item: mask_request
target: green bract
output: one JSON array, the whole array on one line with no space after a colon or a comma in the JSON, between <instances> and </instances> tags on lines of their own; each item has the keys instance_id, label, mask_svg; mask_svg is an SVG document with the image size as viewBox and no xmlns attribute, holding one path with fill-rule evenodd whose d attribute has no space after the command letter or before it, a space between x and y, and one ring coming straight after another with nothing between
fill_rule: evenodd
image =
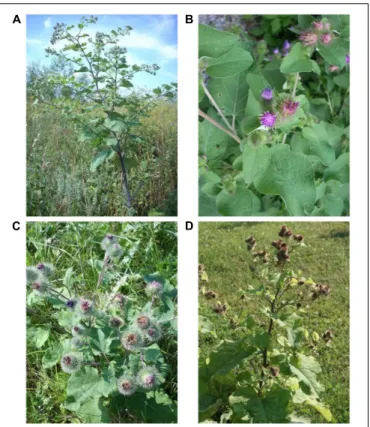
<instances>
[{"instance_id":1,"label":"green bract","mask_svg":"<svg viewBox=\"0 0 370 427\"><path fill-rule=\"evenodd\" d=\"M225 31L202 24L199 28L199 215L204 216L349 216L349 16L326 17L307 19L300 17L271 15L242 17L233 24L224 23Z\"/></svg>"}]
</instances>

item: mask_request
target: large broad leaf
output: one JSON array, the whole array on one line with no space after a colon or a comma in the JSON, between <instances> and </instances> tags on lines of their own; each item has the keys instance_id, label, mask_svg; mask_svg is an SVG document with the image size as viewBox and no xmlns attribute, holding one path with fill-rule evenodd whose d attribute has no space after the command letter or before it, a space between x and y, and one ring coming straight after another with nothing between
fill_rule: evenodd
<instances>
[{"instance_id":1,"label":"large broad leaf","mask_svg":"<svg viewBox=\"0 0 370 427\"><path fill-rule=\"evenodd\" d=\"M293 398L293 402L296 404L306 404L311 406L315 409L324 417L326 421L331 422L332 420L332 416L331 412L327 407L317 400L306 394L300 389L298 389L294 395Z\"/></svg>"},{"instance_id":2,"label":"large broad leaf","mask_svg":"<svg viewBox=\"0 0 370 427\"><path fill-rule=\"evenodd\" d=\"M269 164L270 160L271 150L265 145L259 145L255 146L252 144L245 144L243 150L243 174L245 182L248 184L252 183L256 177L260 175L266 168Z\"/></svg>"},{"instance_id":3,"label":"large broad leaf","mask_svg":"<svg viewBox=\"0 0 370 427\"><path fill-rule=\"evenodd\" d=\"M218 210L222 215L227 216L252 216L260 211L261 204L259 198L243 184L237 184L234 191L230 191L227 189L223 189L218 195L216 199L216 205Z\"/></svg>"},{"instance_id":4,"label":"large broad leaf","mask_svg":"<svg viewBox=\"0 0 370 427\"><path fill-rule=\"evenodd\" d=\"M209 79L208 88L211 94L216 101L218 105L226 116L233 116L235 117L243 115L246 105L248 93L248 85L246 81L246 72L244 71L232 76L220 79Z\"/></svg>"},{"instance_id":5,"label":"large broad leaf","mask_svg":"<svg viewBox=\"0 0 370 427\"><path fill-rule=\"evenodd\" d=\"M37 348L41 348L45 343L48 339L50 334L50 327L39 326L37 327L31 327L27 329L27 339Z\"/></svg>"},{"instance_id":6,"label":"large broad leaf","mask_svg":"<svg viewBox=\"0 0 370 427\"><path fill-rule=\"evenodd\" d=\"M314 175L314 171L309 160L304 155L292 152L289 146L285 145L276 145L271 148L271 155L269 164L263 172L255 178L254 183L257 190L264 194L271 194L280 195L283 199L290 214L294 216L310 215L314 207L316 198L316 192Z\"/></svg>"},{"instance_id":7,"label":"large broad leaf","mask_svg":"<svg viewBox=\"0 0 370 427\"><path fill-rule=\"evenodd\" d=\"M103 406L101 398L97 397L93 397L79 407L79 409L75 411L78 416L86 423L109 423L110 421L107 407Z\"/></svg>"},{"instance_id":8,"label":"large broad leaf","mask_svg":"<svg viewBox=\"0 0 370 427\"><path fill-rule=\"evenodd\" d=\"M348 205L347 205L349 198L347 192L349 188L348 184L341 184L339 181L331 180L326 183L321 184L324 188L324 192L318 200L317 202L317 206L312 212L311 216L341 216L342 212L345 207L346 207L348 211Z\"/></svg>"},{"instance_id":9,"label":"large broad leaf","mask_svg":"<svg viewBox=\"0 0 370 427\"><path fill-rule=\"evenodd\" d=\"M222 31L217 30L211 27L204 25L199 25L199 57L207 56L208 57L217 58L223 55L229 51L235 46L238 41L238 37L234 34L229 33Z\"/></svg>"},{"instance_id":10,"label":"large broad leaf","mask_svg":"<svg viewBox=\"0 0 370 427\"><path fill-rule=\"evenodd\" d=\"M206 120L202 120L204 121L199 124L199 138L200 148L201 154L204 154L208 160L213 160L218 158L222 156L226 151L228 144L234 140L224 132ZM209 109L208 114L211 118L225 127L221 119L218 115L214 109Z\"/></svg>"},{"instance_id":11,"label":"large broad leaf","mask_svg":"<svg viewBox=\"0 0 370 427\"><path fill-rule=\"evenodd\" d=\"M321 368L319 363L311 356L306 356L302 354L298 354L291 362L289 366L293 375L295 375L299 380L303 391L307 394L316 398L324 391L324 387L319 383L317 379L317 374L321 373Z\"/></svg>"},{"instance_id":12,"label":"large broad leaf","mask_svg":"<svg viewBox=\"0 0 370 427\"><path fill-rule=\"evenodd\" d=\"M239 419L243 421L248 421L251 423L284 423L289 422L287 418L288 414L287 408L290 400L290 394L289 390L279 389L267 392L263 398L257 397L255 391L248 387L240 388L229 397L229 402Z\"/></svg>"},{"instance_id":13,"label":"large broad leaf","mask_svg":"<svg viewBox=\"0 0 370 427\"><path fill-rule=\"evenodd\" d=\"M239 73L248 69L253 63L253 59L250 53L245 50L238 47L234 47L233 49L220 57L213 59L208 59L208 65L206 69L207 74L212 77L217 78L223 78L233 76Z\"/></svg>"},{"instance_id":14,"label":"large broad leaf","mask_svg":"<svg viewBox=\"0 0 370 427\"><path fill-rule=\"evenodd\" d=\"M261 127L260 117L256 116L255 117L251 117L245 118L242 124L243 133L246 135L250 134L251 133L257 129Z\"/></svg>"},{"instance_id":15,"label":"large broad leaf","mask_svg":"<svg viewBox=\"0 0 370 427\"><path fill-rule=\"evenodd\" d=\"M291 73L314 72L320 75L320 69L315 61L308 59L305 52L303 45L299 42L294 45L289 53L283 60L280 67L280 71L285 74Z\"/></svg>"},{"instance_id":16,"label":"large broad leaf","mask_svg":"<svg viewBox=\"0 0 370 427\"><path fill-rule=\"evenodd\" d=\"M342 39L334 39L330 44L326 45L320 43L318 49L321 56L331 65L335 65L341 68L345 67L346 59L346 55L349 50L348 42L347 42Z\"/></svg>"},{"instance_id":17,"label":"large broad leaf","mask_svg":"<svg viewBox=\"0 0 370 427\"><path fill-rule=\"evenodd\" d=\"M115 152L115 151L110 148L106 148L102 150L95 156L95 157L90 166L90 168L91 172L95 172L100 165L106 160L114 156Z\"/></svg>"},{"instance_id":18,"label":"large broad leaf","mask_svg":"<svg viewBox=\"0 0 370 427\"><path fill-rule=\"evenodd\" d=\"M344 184L349 182L349 153L344 153L333 162L330 167L325 170L324 177L325 182L332 179L339 181Z\"/></svg>"},{"instance_id":19,"label":"large broad leaf","mask_svg":"<svg viewBox=\"0 0 370 427\"><path fill-rule=\"evenodd\" d=\"M221 216L217 209L216 202L216 196L213 196L205 193L201 190L200 189L199 196L199 216Z\"/></svg>"},{"instance_id":20,"label":"large broad leaf","mask_svg":"<svg viewBox=\"0 0 370 427\"><path fill-rule=\"evenodd\" d=\"M307 127L303 128L302 133L302 138L299 134L295 134L292 139L291 145L294 152L300 152L307 155L314 155L318 157L324 165L328 166L334 162L335 158L335 151L331 144L329 144L329 137L324 124L320 123L315 125L311 127Z\"/></svg>"},{"instance_id":21,"label":"large broad leaf","mask_svg":"<svg viewBox=\"0 0 370 427\"><path fill-rule=\"evenodd\" d=\"M100 377L96 368L90 367L85 367L77 372L71 375L68 381L67 388L67 394L68 398L76 404L80 404L85 402L93 397L99 397L103 395L107 395L107 387L103 380Z\"/></svg>"},{"instance_id":22,"label":"large broad leaf","mask_svg":"<svg viewBox=\"0 0 370 427\"><path fill-rule=\"evenodd\" d=\"M60 360L63 354L64 350L63 344L59 343L57 343L50 347L48 348L45 353L42 359L42 364L44 369L50 368L56 365Z\"/></svg>"},{"instance_id":23,"label":"large broad leaf","mask_svg":"<svg viewBox=\"0 0 370 427\"><path fill-rule=\"evenodd\" d=\"M247 76L247 81L252 92L253 96L255 100L260 101L261 99L261 94L263 90L267 87L269 87L269 85L266 79L260 74L249 73Z\"/></svg>"}]
</instances>

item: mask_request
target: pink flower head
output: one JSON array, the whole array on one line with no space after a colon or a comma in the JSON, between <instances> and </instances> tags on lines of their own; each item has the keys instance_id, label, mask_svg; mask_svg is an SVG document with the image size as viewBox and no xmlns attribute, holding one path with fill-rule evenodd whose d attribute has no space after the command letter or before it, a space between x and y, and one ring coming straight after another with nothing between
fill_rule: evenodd
<instances>
[{"instance_id":1,"label":"pink flower head","mask_svg":"<svg viewBox=\"0 0 370 427\"><path fill-rule=\"evenodd\" d=\"M273 51L274 54L277 55L279 54L279 49L277 48L276 47Z\"/></svg>"},{"instance_id":2,"label":"pink flower head","mask_svg":"<svg viewBox=\"0 0 370 427\"><path fill-rule=\"evenodd\" d=\"M151 374L146 376L144 381L147 386L151 386L154 385L155 381L155 376Z\"/></svg>"},{"instance_id":3,"label":"pink flower head","mask_svg":"<svg viewBox=\"0 0 370 427\"><path fill-rule=\"evenodd\" d=\"M314 21L312 25L313 25L314 29L321 31L324 27L324 25L322 21Z\"/></svg>"},{"instance_id":4,"label":"pink flower head","mask_svg":"<svg viewBox=\"0 0 370 427\"><path fill-rule=\"evenodd\" d=\"M301 33L299 40L301 40L305 47L306 46L311 46L316 44L318 40L318 38L317 34L311 31Z\"/></svg>"},{"instance_id":5,"label":"pink flower head","mask_svg":"<svg viewBox=\"0 0 370 427\"><path fill-rule=\"evenodd\" d=\"M299 102L295 102L291 100L287 100L283 102L282 107L282 114L285 116L292 116L296 111L299 105Z\"/></svg>"},{"instance_id":6,"label":"pink flower head","mask_svg":"<svg viewBox=\"0 0 370 427\"><path fill-rule=\"evenodd\" d=\"M335 65L331 65L329 68L329 72L334 72L339 71L339 67Z\"/></svg>"},{"instance_id":7,"label":"pink flower head","mask_svg":"<svg viewBox=\"0 0 370 427\"><path fill-rule=\"evenodd\" d=\"M330 33L326 33L322 35L321 36L320 38L322 43L326 45L330 44L332 40L332 35Z\"/></svg>"},{"instance_id":8,"label":"pink flower head","mask_svg":"<svg viewBox=\"0 0 370 427\"><path fill-rule=\"evenodd\" d=\"M275 124L277 118L276 115L267 111L260 116L260 121L263 126L270 127L272 128Z\"/></svg>"}]
</instances>

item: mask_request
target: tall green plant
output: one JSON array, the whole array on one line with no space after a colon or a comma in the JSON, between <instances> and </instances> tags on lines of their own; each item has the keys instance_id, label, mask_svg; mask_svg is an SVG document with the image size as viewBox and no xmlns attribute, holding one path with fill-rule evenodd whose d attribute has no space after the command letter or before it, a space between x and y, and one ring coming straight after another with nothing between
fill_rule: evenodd
<instances>
[{"instance_id":1,"label":"tall green plant","mask_svg":"<svg viewBox=\"0 0 370 427\"><path fill-rule=\"evenodd\" d=\"M269 423L310 422L307 418L301 418L294 413L294 408L300 405L307 405L316 409L326 421L332 421L332 415L321 399L325 388L317 381L322 367L312 354L320 338L317 332L310 333L303 325L303 316L309 309L310 304L319 298L330 294L329 284L316 283L310 278L301 277L288 267L291 255L305 245L303 236L295 234L285 226L279 232L279 239L272 242L273 252L265 250L256 250L257 240L251 235L246 241L250 262L250 268L260 283L256 286L248 285L242 294L244 299L257 298L261 306L260 311L267 321L260 323L256 314L250 313L246 320L246 335L242 340L222 342L216 350L207 358L200 361L199 376L200 420L205 421L217 416L222 422ZM332 332L328 329L322 337L328 345L333 338Z\"/></svg>"},{"instance_id":2,"label":"tall green plant","mask_svg":"<svg viewBox=\"0 0 370 427\"><path fill-rule=\"evenodd\" d=\"M72 76L53 74L47 78L35 80L29 93L35 98L35 103L42 102L68 116L80 128L80 140L91 144L97 151L89 169L94 172L106 161L116 157L122 173L122 183L126 207L129 215L135 215L135 196L143 184L142 182L132 183L129 179L130 160L136 151L137 144L148 143L135 133L142 124L140 120L156 105L156 101L161 98L175 99L177 88L177 83L165 84L144 95L143 99L134 94L127 94L127 90L134 87L132 80L137 73L144 72L155 75L159 69L159 65L128 65L126 55L128 50L121 46L123 37L128 36L133 29L129 26L112 30L108 33L98 32L92 37L89 27L97 23L98 17L82 17L78 25L56 24L51 40L51 46L45 50L48 55L73 65L74 71ZM57 87L59 96L51 103L44 95L45 86L50 87L51 84Z\"/></svg>"}]
</instances>

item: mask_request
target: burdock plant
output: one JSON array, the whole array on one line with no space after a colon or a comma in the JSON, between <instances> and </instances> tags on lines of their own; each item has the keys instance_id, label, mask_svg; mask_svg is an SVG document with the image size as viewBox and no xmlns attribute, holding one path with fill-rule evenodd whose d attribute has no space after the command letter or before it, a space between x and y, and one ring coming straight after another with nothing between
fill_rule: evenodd
<instances>
[{"instance_id":1,"label":"burdock plant","mask_svg":"<svg viewBox=\"0 0 370 427\"><path fill-rule=\"evenodd\" d=\"M320 364L314 357L316 347L321 337L316 331L309 332L304 326L304 316L317 299L329 297L331 289L329 283L317 283L311 278L304 277L290 268L290 262L295 253L304 249L306 245L303 235L295 233L284 224L277 233L277 238L267 245L258 241L253 235L246 239L247 247L248 267L258 284L254 286L250 283L239 293L244 300L257 299L260 305L257 315L253 312L248 313L245 324L245 336L238 341L228 341L223 343L207 359L201 361L199 377L201 397L207 396L209 403L221 399L218 405L202 407L201 420L210 419L221 406L228 406L230 410L227 416L232 422L265 423L310 422L306 418L302 419L293 412L298 405L307 405L317 410L327 422L332 420L331 412L323 402L324 388L319 382L318 376L321 372ZM328 329L322 336L322 341L329 345L335 335Z\"/></svg>"},{"instance_id":2,"label":"burdock plant","mask_svg":"<svg viewBox=\"0 0 370 427\"><path fill-rule=\"evenodd\" d=\"M65 280L59 280L57 270L51 264L43 263L36 266L27 267L27 286L32 297L38 299L38 304L52 304L58 308L52 315L51 325L58 321L58 340L46 349L43 361L45 367L50 368L59 363L60 369L69 376L64 408L74 411L86 404L91 404L91 397L89 393L93 391L93 397L108 406L111 399L117 399L120 394L126 397L125 406L130 407L130 398L134 408L138 401L152 403L149 393L156 389L163 396L169 399L164 388L160 389L169 367L165 361L167 354L160 349L163 342L168 350L168 341L176 335L175 312L176 289L159 274L145 276L140 285L140 292L136 289L131 293L121 273L125 266L120 260L124 252L118 236L107 234L101 242L104 256L96 286L64 286ZM91 290L81 295L76 291L87 288ZM137 302L139 298L144 301L141 305ZM86 393L79 392L80 387Z\"/></svg>"}]
</instances>

